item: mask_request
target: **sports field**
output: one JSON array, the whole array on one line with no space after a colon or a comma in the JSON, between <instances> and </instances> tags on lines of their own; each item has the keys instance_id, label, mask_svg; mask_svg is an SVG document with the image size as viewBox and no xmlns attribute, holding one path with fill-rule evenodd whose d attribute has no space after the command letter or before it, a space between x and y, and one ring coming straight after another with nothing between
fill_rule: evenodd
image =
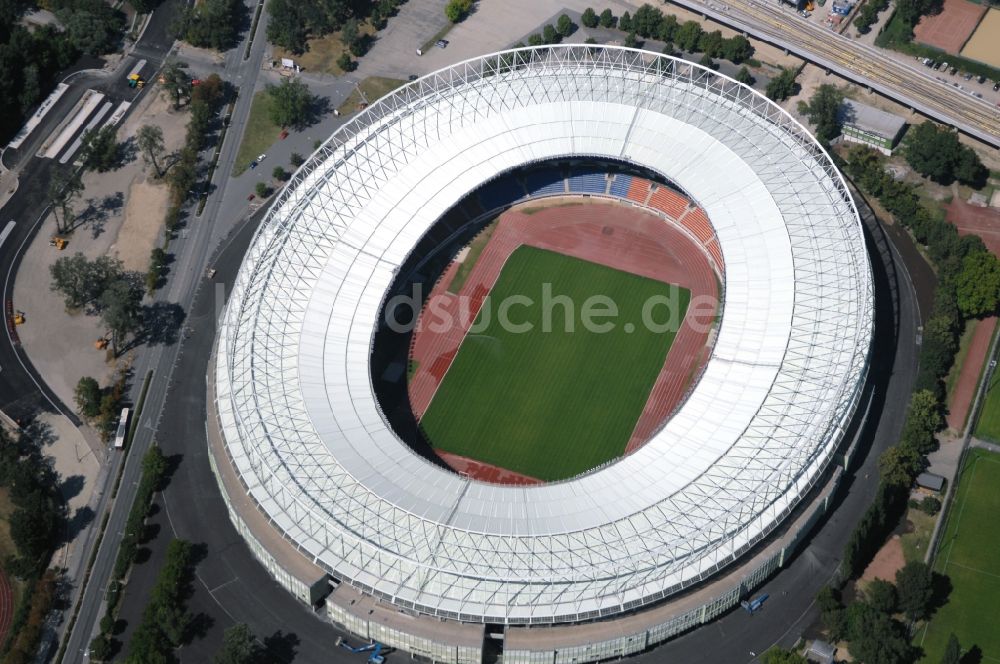
<instances>
[{"instance_id":1,"label":"sports field","mask_svg":"<svg viewBox=\"0 0 1000 664\"><path fill-rule=\"evenodd\" d=\"M548 481L569 478L622 454L688 307L689 290L550 251L522 245L511 254L488 298L420 422L433 447ZM643 304L655 297L672 297L677 306L676 325L667 332L657 332L642 324ZM604 295L617 305L617 316L592 320L613 323L609 332L587 331L580 322L583 305L593 295ZM509 321L532 330L516 330L499 322L501 306L519 296L529 296L535 305L517 304L509 308ZM543 284L551 284L552 300L573 302L574 315L567 317L565 305L541 306ZM566 318L574 320L573 330L567 331Z\"/></svg>"},{"instance_id":2,"label":"sports field","mask_svg":"<svg viewBox=\"0 0 1000 664\"><path fill-rule=\"evenodd\" d=\"M995 371L991 377L974 431L975 436L994 442L1000 443L1000 371Z\"/></svg>"},{"instance_id":3,"label":"sports field","mask_svg":"<svg viewBox=\"0 0 1000 664\"><path fill-rule=\"evenodd\" d=\"M955 633L965 651L976 645L982 650L982 662L1000 661L1000 632L997 628L996 618L1000 613L1000 530L996 526L997 515L1000 511L1000 455L974 448L969 451L961 474L955 500L948 513L946 529L934 563L934 570L949 577L952 589L946 604L937 611L926 628L917 634L916 643L924 649L925 655L922 661L933 664L940 661L950 633Z\"/></svg>"}]
</instances>

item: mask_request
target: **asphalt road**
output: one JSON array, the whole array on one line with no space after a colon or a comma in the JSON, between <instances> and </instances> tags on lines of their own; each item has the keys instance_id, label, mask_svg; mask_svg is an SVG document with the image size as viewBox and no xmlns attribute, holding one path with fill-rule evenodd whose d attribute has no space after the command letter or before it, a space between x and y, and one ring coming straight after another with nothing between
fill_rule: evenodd
<instances>
[{"instance_id":1,"label":"asphalt road","mask_svg":"<svg viewBox=\"0 0 1000 664\"><path fill-rule=\"evenodd\" d=\"M141 459L155 439L163 441L165 432L158 429L171 378L179 375L175 369L181 344L170 343L145 349L133 366L135 379L132 394L134 400L148 370L153 370L153 377L124 468L119 494L111 508L106 530L97 552L89 581L83 591L78 618L68 639L64 662L86 661L86 650L104 612L104 597L129 510L133 502L141 473ZM174 257L167 287L156 294L156 303L176 305L188 312L202 277L213 242L215 214L225 191L228 178L223 177L231 171L240 136L234 132L229 135L222 148L215 181L218 186L211 194L201 219L189 217L185 227L170 245ZM247 61L239 57L228 58L223 78L237 86L253 89L265 50L265 40L258 36ZM247 119L252 95L240 94L232 118ZM262 18L256 32L262 36L266 28L266 19ZM157 30L149 34L153 40L161 39ZM144 33L142 41L143 49L150 49ZM242 54L246 40L234 49ZM191 316L183 325L192 326ZM115 459L113 472L121 461ZM157 13L167 7L162 4ZM167 43L164 37L161 46Z\"/></svg>"}]
</instances>

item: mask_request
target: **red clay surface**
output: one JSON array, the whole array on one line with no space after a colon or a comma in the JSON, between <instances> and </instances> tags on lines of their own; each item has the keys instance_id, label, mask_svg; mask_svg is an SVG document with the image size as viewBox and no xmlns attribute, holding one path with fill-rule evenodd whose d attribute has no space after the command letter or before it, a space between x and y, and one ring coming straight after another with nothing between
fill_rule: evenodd
<instances>
[{"instance_id":1,"label":"red clay surface","mask_svg":"<svg viewBox=\"0 0 1000 664\"><path fill-rule=\"evenodd\" d=\"M948 409L947 421L948 427L959 433L963 432L968 412L974 399L980 373L988 352L991 339L997 324L997 317L990 317L980 322L974 331L968 351L955 384Z\"/></svg>"},{"instance_id":2,"label":"red clay surface","mask_svg":"<svg viewBox=\"0 0 1000 664\"><path fill-rule=\"evenodd\" d=\"M974 397L979 375L988 353L990 340L998 322L995 316L981 322L976 328L953 392L947 418L948 426L956 431L961 433ZM960 235L975 234L980 236L989 250L1000 257L1000 211L995 208L975 206L955 198L946 209L946 219L957 227Z\"/></svg>"},{"instance_id":3,"label":"red clay surface","mask_svg":"<svg viewBox=\"0 0 1000 664\"><path fill-rule=\"evenodd\" d=\"M940 14L932 16L924 16L914 28L915 40L921 43L936 47L949 53L957 55L975 30L988 7L984 5L978 5L967 0L944 0L943 10Z\"/></svg>"},{"instance_id":4,"label":"red clay surface","mask_svg":"<svg viewBox=\"0 0 1000 664\"><path fill-rule=\"evenodd\" d=\"M418 420L423 416L485 297L494 285L508 256L519 246L528 245L557 252L690 289L691 303L624 453L631 453L645 443L681 402L687 389L710 355L707 343L715 311L713 307L693 306L700 300L718 302L718 281L707 256L694 240L672 223L638 208L614 203L593 201L583 204L551 206L539 210L537 201L513 208L502 214L491 237L458 294L446 291L458 267L452 264L437 282L424 307L411 344L410 359L417 367L408 384L411 407ZM442 454L443 460L457 470L484 481L521 484L536 480L466 458ZM535 211L525 215L526 207Z\"/></svg>"},{"instance_id":5,"label":"red clay surface","mask_svg":"<svg viewBox=\"0 0 1000 664\"><path fill-rule=\"evenodd\" d=\"M12 624L14 610L13 591L8 577L4 570L0 568L0 643L5 640Z\"/></svg>"}]
</instances>

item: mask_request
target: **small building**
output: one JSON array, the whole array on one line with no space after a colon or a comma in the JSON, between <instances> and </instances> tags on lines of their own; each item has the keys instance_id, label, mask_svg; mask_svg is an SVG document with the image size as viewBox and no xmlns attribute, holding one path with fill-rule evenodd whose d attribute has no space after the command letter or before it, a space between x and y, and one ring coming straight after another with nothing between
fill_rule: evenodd
<instances>
[{"instance_id":1,"label":"small building","mask_svg":"<svg viewBox=\"0 0 1000 664\"><path fill-rule=\"evenodd\" d=\"M810 645L805 654L806 660L819 664L833 664L836 650L832 644L822 640L814 640Z\"/></svg>"},{"instance_id":2,"label":"small building","mask_svg":"<svg viewBox=\"0 0 1000 664\"><path fill-rule=\"evenodd\" d=\"M945 478L936 474L924 472L917 476L916 483L918 487L937 492L942 491L945 482Z\"/></svg>"},{"instance_id":3,"label":"small building","mask_svg":"<svg viewBox=\"0 0 1000 664\"><path fill-rule=\"evenodd\" d=\"M845 99L841 108L842 136L844 140L867 145L889 156L898 142L906 126L905 120L895 115L849 99Z\"/></svg>"}]
</instances>

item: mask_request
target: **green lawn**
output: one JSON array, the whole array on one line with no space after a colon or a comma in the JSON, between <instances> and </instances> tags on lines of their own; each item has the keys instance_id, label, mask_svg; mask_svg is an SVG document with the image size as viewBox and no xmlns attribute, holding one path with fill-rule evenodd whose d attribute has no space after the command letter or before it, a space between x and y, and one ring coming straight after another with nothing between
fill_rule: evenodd
<instances>
[{"instance_id":1,"label":"green lawn","mask_svg":"<svg viewBox=\"0 0 1000 664\"><path fill-rule=\"evenodd\" d=\"M1000 614L1000 529L996 528L997 515L1000 511L1000 455L973 448L966 457L955 500L948 513L946 529L933 568L951 579L952 590L946 604L938 610L926 627L917 633L916 642L925 650L924 662L933 663L940 661L950 633L954 632L965 650L975 645L981 648L984 662L1000 661L1000 630L996 630L996 616Z\"/></svg>"},{"instance_id":2,"label":"green lawn","mask_svg":"<svg viewBox=\"0 0 1000 664\"><path fill-rule=\"evenodd\" d=\"M677 322L682 321L690 298L689 290L552 252L522 245L509 257L492 291L420 423L434 447L482 461L546 481L569 478L622 454L677 331L655 332L641 324L643 304L655 296L674 296L678 309ZM618 316L594 321L614 324L609 332L586 331L580 321L584 302L593 295L604 295L617 305ZM496 322L507 297L528 295L535 304L510 306L508 318L514 324L531 323L533 330L519 333ZM575 331L566 332L566 306L542 307L543 284L551 284L551 297L567 296L573 304ZM550 325L544 326L546 307Z\"/></svg>"},{"instance_id":3,"label":"green lawn","mask_svg":"<svg viewBox=\"0 0 1000 664\"><path fill-rule=\"evenodd\" d=\"M988 385L984 403L975 426L974 436L1000 443L1000 372L994 372Z\"/></svg>"},{"instance_id":4,"label":"green lawn","mask_svg":"<svg viewBox=\"0 0 1000 664\"><path fill-rule=\"evenodd\" d=\"M908 508L904 518L907 525L907 531L900 537L906 562L923 561L926 553L937 516L931 516L916 508Z\"/></svg>"},{"instance_id":5,"label":"green lawn","mask_svg":"<svg viewBox=\"0 0 1000 664\"><path fill-rule=\"evenodd\" d=\"M349 115L360 110L362 103L372 104L397 88L403 85L406 81L386 77L372 76L364 79L354 88L348 97L338 108L338 112L344 115Z\"/></svg>"},{"instance_id":6,"label":"green lawn","mask_svg":"<svg viewBox=\"0 0 1000 664\"><path fill-rule=\"evenodd\" d=\"M232 171L232 176L238 176L248 169L249 163L262 153L266 153L272 144L279 140L279 135L282 128L274 124L270 118L271 97L266 90L261 90L254 95L247 123ZM273 164L264 163L263 169L260 173L263 180L269 183Z\"/></svg>"},{"instance_id":7,"label":"green lawn","mask_svg":"<svg viewBox=\"0 0 1000 664\"><path fill-rule=\"evenodd\" d=\"M950 404L953 391L967 356L972 337L979 321L976 319L969 319L966 323L962 334L959 341L959 347L952 365L945 379L946 395L946 403Z\"/></svg>"}]
</instances>

